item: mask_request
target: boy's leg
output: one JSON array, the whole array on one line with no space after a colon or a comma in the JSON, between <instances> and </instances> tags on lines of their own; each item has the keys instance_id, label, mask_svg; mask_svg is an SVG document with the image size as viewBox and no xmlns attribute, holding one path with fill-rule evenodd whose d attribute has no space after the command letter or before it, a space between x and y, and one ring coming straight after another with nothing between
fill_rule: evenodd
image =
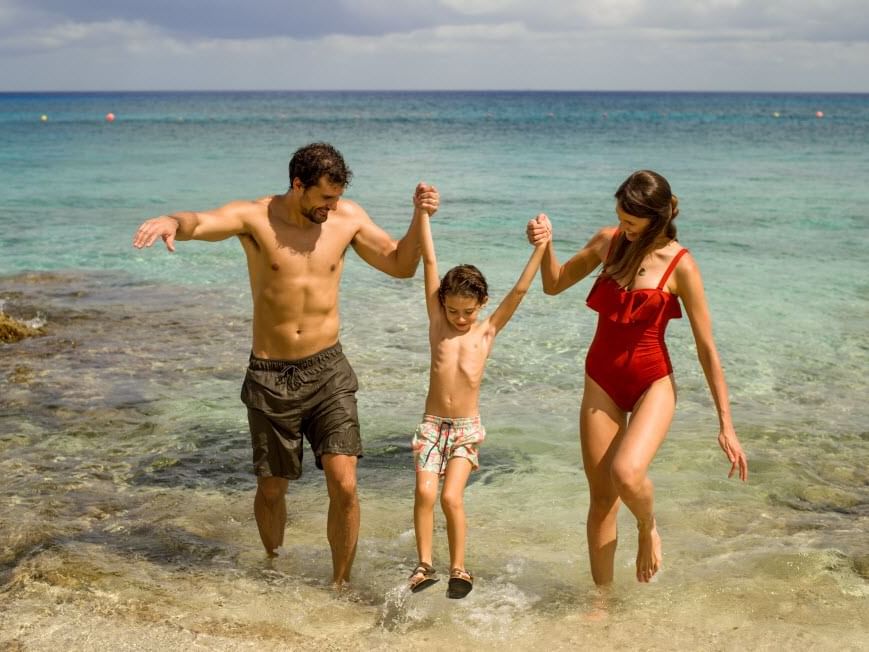
<instances>
[{"instance_id":1,"label":"boy's leg","mask_svg":"<svg viewBox=\"0 0 869 652\"><path fill-rule=\"evenodd\" d=\"M617 543L617 516L620 503L618 492L613 482L611 468L617 440L625 425L625 413L618 408L606 392L594 381L586 375L580 414L580 435L584 470L589 484L590 500L586 527L592 576L596 585L608 585L613 581L615 551Z\"/></svg>"},{"instance_id":2,"label":"boy's leg","mask_svg":"<svg viewBox=\"0 0 869 652\"><path fill-rule=\"evenodd\" d=\"M356 551L360 521L360 511L357 493L356 475L357 459L356 455L323 454L321 458L324 471L330 500L329 505L327 527L327 536L331 548L333 564L333 581L338 587L349 581L350 574Z\"/></svg>"},{"instance_id":3,"label":"boy's leg","mask_svg":"<svg viewBox=\"0 0 869 652\"><path fill-rule=\"evenodd\" d=\"M419 561L432 565L433 559L433 537L434 505L436 500L439 481L439 474L430 471L418 470L416 474L416 483L414 505L414 524Z\"/></svg>"},{"instance_id":4,"label":"boy's leg","mask_svg":"<svg viewBox=\"0 0 869 652\"><path fill-rule=\"evenodd\" d=\"M465 559L466 523L463 502L463 495L468 479L473 467L468 459L461 457L452 457L447 464L443 488L441 494L441 505L446 518L450 556L450 568L465 569Z\"/></svg>"},{"instance_id":5,"label":"boy's leg","mask_svg":"<svg viewBox=\"0 0 869 652\"><path fill-rule=\"evenodd\" d=\"M257 525L262 542L269 556L277 556L276 551L283 543L287 514L285 497L288 486L288 480L284 478L271 476L259 476L257 480L257 489L254 504L254 509Z\"/></svg>"}]
</instances>

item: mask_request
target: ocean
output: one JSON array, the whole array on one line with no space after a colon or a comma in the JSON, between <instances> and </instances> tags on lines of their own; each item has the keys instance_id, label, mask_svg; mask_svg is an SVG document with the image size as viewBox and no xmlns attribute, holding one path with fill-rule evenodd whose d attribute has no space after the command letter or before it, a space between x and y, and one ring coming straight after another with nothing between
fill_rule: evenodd
<instances>
[{"instance_id":1,"label":"ocean","mask_svg":"<svg viewBox=\"0 0 869 652\"><path fill-rule=\"evenodd\" d=\"M0 648L15 650L259 650L546 649L859 650L869 641L869 126L869 95L696 93L392 92L154 93L0 94L0 311L43 328L44 335L0 346ZM238 395L250 347L250 300L243 251L236 240L134 250L131 237L143 219L175 210L208 208L286 190L288 159L298 146L321 139L340 148L355 175L346 193L396 238L410 223L412 191L420 179L438 186L442 199L432 227L442 269L469 261L488 275L493 305L511 287L530 253L523 226L540 211L551 216L558 255L564 261L602 226L615 224L612 193L631 171L649 167L667 176L680 200L679 238L699 262L730 389L735 426L750 460L749 483L726 479L729 464L717 444L717 420L686 319L671 322L667 336L679 391L675 422L650 471L664 550L663 569L649 586L634 581L635 526L622 509L615 586L603 605L591 581L584 535L588 493L579 453L577 420L585 353L596 316L583 305L592 279L550 298L536 284L494 346L482 389L481 414L489 434L464 497L469 524L467 562L477 581L465 601L446 600L443 583L414 596L403 588L414 563L412 432L422 413L427 383L428 345L421 268L414 279L397 280L373 271L349 249L341 291L342 344L360 379L359 405L365 452L358 468L362 523L351 594L337 597L330 588L331 560L325 534L326 489L308 450L303 477L289 487L286 556L266 560L256 531L247 421ZM444 519L436 515L435 564L445 574L448 560Z\"/></svg>"}]
</instances>

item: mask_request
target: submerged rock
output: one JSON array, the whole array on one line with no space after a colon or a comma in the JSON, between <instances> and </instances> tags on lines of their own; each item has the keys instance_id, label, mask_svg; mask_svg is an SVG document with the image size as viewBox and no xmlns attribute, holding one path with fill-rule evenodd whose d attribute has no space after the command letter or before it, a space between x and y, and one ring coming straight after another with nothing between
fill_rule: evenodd
<instances>
[{"instance_id":1,"label":"submerged rock","mask_svg":"<svg viewBox=\"0 0 869 652\"><path fill-rule=\"evenodd\" d=\"M5 314L0 311L0 342L9 343L16 342L28 337L32 337L44 334L44 330L40 328L34 328Z\"/></svg>"}]
</instances>

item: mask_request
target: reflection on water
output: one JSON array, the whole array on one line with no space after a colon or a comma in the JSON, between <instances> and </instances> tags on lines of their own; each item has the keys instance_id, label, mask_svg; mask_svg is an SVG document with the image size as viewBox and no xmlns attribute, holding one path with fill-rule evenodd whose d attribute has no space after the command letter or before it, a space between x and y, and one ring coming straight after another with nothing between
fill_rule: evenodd
<instances>
[{"instance_id":1,"label":"reflection on water","mask_svg":"<svg viewBox=\"0 0 869 652\"><path fill-rule=\"evenodd\" d=\"M463 602L446 599L444 582L421 594L409 595L403 584L415 560L412 524L413 479L409 440L423 402L426 348L414 334L415 314L396 324L388 342L372 335L385 329L357 318L342 338L362 382L360 401L367 452L359 467L363 522L352 591L335 596L328 586L331 564L325 536L325 488L309 459L302 479L291 487L285 556L265 559L252 516L252 488L246 420L237 397L248 348L247 304L230 293L200 289L193 296L170 286L141 285L115 274L24 275L0 280L0 297L8 314L24 318L40 313L46 320L44 335L0 347L0 607L4 613L0 644L5 649L274 649L553 649L778 649L789 646L818 649L862 649L869 633L869 540L869 440L865 431L806 426L801 430L769 416L740 430L751 452L752 480L746 487L725 480L727 466L709 431L709 414L683 410L653 469L665 553L663 570L655 583L640 587L633 581L634 527L624 513L613 593L603 597L591 586L585 554L584 526L587 501L574 425L577 388L567 382L580 354L542 342L529 345L522 326L500 344L484 393L484 418L491 434L466 494L469 523L468 565L477 578L473 592ZM443 519L437 519L435 562L445 575L447 555ZM529 358L558 361L553 373L517 374Z\"/></svg>"}]
</instances>

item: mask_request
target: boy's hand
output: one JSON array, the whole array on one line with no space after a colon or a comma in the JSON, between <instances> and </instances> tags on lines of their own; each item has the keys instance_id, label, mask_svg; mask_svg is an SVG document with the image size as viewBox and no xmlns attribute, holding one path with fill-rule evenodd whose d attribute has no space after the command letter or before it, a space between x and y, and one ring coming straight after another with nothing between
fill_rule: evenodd
<instances>
[{"instance_id":1,"label":"boy's hand","mask_svg":"<svg viewBox=\"0 0 869 652\"><path fill-rule=\"evenodd\" d=\"M529 243L535 246L539 246L545 244L551 240L552 236L552 226L548 216L542 213L528 222L526 229L526 233Z\"/></svg>"},{"instance_id":2,"label":"boy's hand","mask_svg":"<svg viewBox=\"0 0 869 652\"><path fill-rule=\"evenodd\" d=\"M416 188L413 199L415 209L423 211L431 216L439 209L439 193L435 187L420 181Z\"/></svg>"}]
</instances>

